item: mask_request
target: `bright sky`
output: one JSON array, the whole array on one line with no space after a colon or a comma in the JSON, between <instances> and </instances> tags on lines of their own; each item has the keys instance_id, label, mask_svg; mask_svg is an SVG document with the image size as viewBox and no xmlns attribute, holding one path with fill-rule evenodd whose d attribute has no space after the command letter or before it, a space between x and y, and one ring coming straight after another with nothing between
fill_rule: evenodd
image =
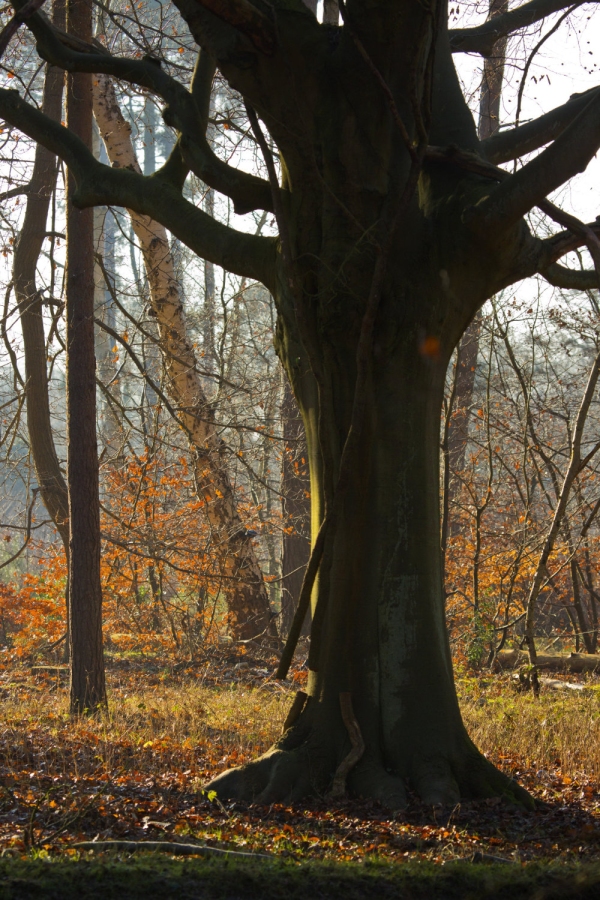
<instances>
[{"instance_id":1,"label":"bright sky","mask_svg":"<svg viewBox=\"0 0 600 900\"><path fill-rule=\"evenodd\" d=\"M600 84L600 11L597 3L587 3L573 13L543 45L535 56L527 74L520 119L521 123L534 118L567 101L572 94L582 92ZM501 127L511 127L515 121L518 92L528 54L559 19L560 13L546 19L540 34L539 26L532 26L526 37L513 38L509 44L508 59L503 95ZM558 192L555 198L563 208L588 222L600 215L600 158L598 154L583 174L574 179L570 188ZM477 108L479 83L481 76L481 61L480 57L457 54L454 59L475 112ZM457 25L473 24L473 12L460 2L454 8L461 8ZM482 21L486 16L477 16L475 22ZM522 4L511 3L511 7Z\"/></svg>"}]
</instances>

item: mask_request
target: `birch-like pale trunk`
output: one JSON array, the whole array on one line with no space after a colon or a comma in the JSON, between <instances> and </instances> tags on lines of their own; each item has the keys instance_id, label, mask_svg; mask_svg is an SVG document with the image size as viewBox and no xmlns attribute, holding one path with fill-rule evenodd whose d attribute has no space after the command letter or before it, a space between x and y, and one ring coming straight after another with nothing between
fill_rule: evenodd
<instances>
[{"instance_id":1,"label":"birch-like pale trunk","mask_svg":"<svg viewBox=\"0 0 600 900\"><path fill-rule=\"evenodd\" d=\"M251 537L247 534L237 509L235 494L219 452L220 439L212 406L206 396L197 368L194 350L188 339L182 300L166 230L160 223L129 210L131 225L142 250L149 286L150 300L159 330L161 351L164 355L167 377L167 391L179 411L180 422L188 436L192 452L195 479L199 498L204 501L207 517L212 528L220 571L227 597L230 630L236 639L247 640L263 634L276 635L265 584ZM98 75L94 85L94 113L112 166L141 172L130 135L131 129L121 112L111 80L108 76Z\"/></svg>"}]
</instances>

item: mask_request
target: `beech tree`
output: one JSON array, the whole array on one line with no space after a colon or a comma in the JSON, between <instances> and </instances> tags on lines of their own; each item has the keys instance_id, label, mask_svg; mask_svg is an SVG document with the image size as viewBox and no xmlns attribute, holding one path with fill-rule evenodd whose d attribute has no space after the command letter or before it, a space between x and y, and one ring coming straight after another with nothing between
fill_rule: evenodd
<instances>
[{"instance_id":1,"label":"beech tree","mask_svg":"<svg viewBox=\"0 0 600 900\"><path fill-rule=\"evenodd\" d=\"M255 798L262 802L290 801L318 788L340 796L346 789L399 808L406 800L406 782L428 803L455 803L461 798L507 794L527 804L529 796L481 755L466 734L457 702L444 619L438 486L440 417L447 362L481 304L503 288L539 273L562 287L597 287L595 271L572 272L557 261L583 244L599 259L598 224L587 226L550 203L546 196L585 168L600 146L600 90L590 90L534 121L480 140L453 65L453 51L490 55L497 41L570 5L563 0L533 0L473 28L449 31L446 3L379 0L340 3L342 24L320 24L302 0L175 0L200 53L190 86L177 81L157 57L125 58L111 55L103 45L64 35L40 12L26 16L41 58L70 72L102 73L152 91L164 101L164 118L179 134L167 163L150 177L100 164L81 140L8 89L0 92L0 115L62 158L69 168L78 206L121 205L156 220L200 256L237 274L262 282L273 293L278 311L276 345L305 421L312 488L313 551L278 675L284 677L311 595L313 609L307 695L299 694L281 740L259 760L221 775L212 785L221 797ZM227 165L212 153L205 136L207 100L216 66L245 102L250 124L270 176L266 180ZM259 236L219 223L183 197L182 188L189 171L232 200L238 213L267 209L276 217L278 237ZM536 206L560 226L550 238L536 235L524 217ZM496 166L545 148L510 174Z\"/></svg>"}]
</instances>

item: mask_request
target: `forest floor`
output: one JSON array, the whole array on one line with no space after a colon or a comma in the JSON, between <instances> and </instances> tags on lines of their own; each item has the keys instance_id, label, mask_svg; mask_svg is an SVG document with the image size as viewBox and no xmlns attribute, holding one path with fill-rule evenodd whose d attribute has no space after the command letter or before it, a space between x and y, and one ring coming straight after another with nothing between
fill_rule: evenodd
<instances>
[{"instance_id":1,"label":"forest floor","mask_svg":"<svg viewBox=\"0 0 600 900\"><path fill-rule=\"evenodd\" d=\"M60 672L10 666L0 672L0 897L61 896L83 896L77 885L84 869L102 897L148 897L148 887L136 887L136 872L165 882L151 897L345 897L503 897L600 896L600 686L589 680L584 691L544 691L539 699L517 692L509 676L459 674L458 683L463 711L471 736L494 762L525 786L540 803L531 813L497 799L463 803L453 809L429 808L414 799L404 812L392 814L374 803L350 800L333 805L320 798L294 806L223 803L202 794L201 787L212 776L265 750L278 735L296 689L303 684L305 670L296 669L287 685L274 681L272 659L215 650L196 664L177 669L143 656L111 657L108 664L109 712L102 717L74 722L67 715L68 695ZM75 847L80 841L170 841L269 856L273 858L173 861L168 856L121 866L122 850L116 857ZM314 880L314 892L298 893L309 878ZM256 887L267 870L269 889ZM362 887L352 894L346 880ZM198 884L213 886L204 894Z\"/></svg>"}]
</instances>

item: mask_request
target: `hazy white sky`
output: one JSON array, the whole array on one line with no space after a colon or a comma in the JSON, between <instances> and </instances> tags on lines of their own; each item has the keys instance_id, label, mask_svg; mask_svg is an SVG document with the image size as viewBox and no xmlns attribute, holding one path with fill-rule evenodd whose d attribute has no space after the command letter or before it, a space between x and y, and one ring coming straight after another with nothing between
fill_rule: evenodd
<instances>
[{"instance_id":1,"label":"hazy white sky","mask_svg":"<svg viewBox=\"0 0 600 900\"><path fill-rule=\"evenodd\" d=\"M575 11L543 45L535 56L527 73L520 119L521 123L538 116L567 101L572 94L582 92L600 84L600 11L598 3L587 3ZM511 39L508 49L508 63L503 89L501 126L511 127L515 121L518 92L529 53L560 18L561 14L555 14L542 25L531 28L526 35ZM600 155L596 155L585 173L575 178L569 187L558 192L556 196L562 207L589 222L600 214ZM480 57L457 54L454 59L468 95L472 97L472 108L476 111L478 90L481 76L481 61ZM485 19L485 15L474 15L473 5L457 3L450 7L459 10L456 26L476 23ZM515 7L522 4L510 3Z\"/></svg>"}]
</instances>

